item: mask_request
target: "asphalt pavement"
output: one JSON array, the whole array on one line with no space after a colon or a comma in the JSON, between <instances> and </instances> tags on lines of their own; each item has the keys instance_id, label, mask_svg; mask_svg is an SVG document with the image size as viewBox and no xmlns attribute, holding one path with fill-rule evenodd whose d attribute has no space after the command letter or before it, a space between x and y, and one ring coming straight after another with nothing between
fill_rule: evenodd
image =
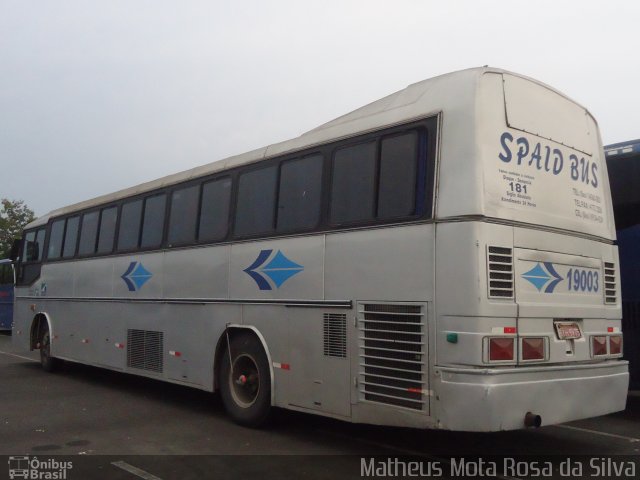
<instances>
[{"instance_id":1,"label":"asphalt pavement","mask_svg":"<svg viewBox=\"0 0 640 480\"><path fill-rule=\"evenodd\" d=\"M357 425L297 412L278 411L268 428L259 430L236 426L225 414L217 395L185 387L83 365L69 364L51 375L42 371L37 360L37 352L15 351L10 336L0 335L0 455L45 458L72 455L77 464L76 473L83 464L107 476L95 478L204 478L214 470L225 477L247 478L256 474L264 479L303 474L304 478L352 478L364 456L417 456L435 460L459 456L525 455L530 456L617 455L640 456L640 393L630 392L626 411L606 416L538 429L491 433L468 433ZM127 470L128 465L152 476L144 477Z\"/></svg>"}]
</instances>

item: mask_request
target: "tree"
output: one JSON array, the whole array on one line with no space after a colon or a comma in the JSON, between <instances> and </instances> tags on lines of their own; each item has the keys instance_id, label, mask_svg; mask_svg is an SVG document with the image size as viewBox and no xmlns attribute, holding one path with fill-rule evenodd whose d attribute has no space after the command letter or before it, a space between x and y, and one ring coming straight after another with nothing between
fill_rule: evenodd
<instances>
[{"instance_id":1,"label":"tree","mask_svg":"<svg viewBox=\"0 0 640 480\"><path fill-rule=\"evenodd\" d=\"M0 258L5 258L9 256L14 239L21 237L23 227L27 224L35 219L34 212L21 200L16 200L12 201L3 197L1 201L2 208L0 211Z\"/></svg>"}]
</instances>

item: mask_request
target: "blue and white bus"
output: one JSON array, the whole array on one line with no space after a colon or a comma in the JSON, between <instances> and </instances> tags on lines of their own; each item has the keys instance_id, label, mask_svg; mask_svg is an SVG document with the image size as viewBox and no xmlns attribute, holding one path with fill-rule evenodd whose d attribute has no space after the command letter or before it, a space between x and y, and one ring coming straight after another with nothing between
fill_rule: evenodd
<instances>
[{"instance_id":1,"label":"blue and white bus","mask_svg":"<svg viewBox=\"0 0 640 480\"><path fill-rule=\"evenodd\" d=\"M476 68L444 75L415 84L290 140L57 210L26 226L16 289L13 341L23 349L39 349L43 368L51 371L59 360L84 363L220 393L225 408L236 422L259 426L276 406L360 423L476 431L509 430L606 414L625 409L629 367L622 357L619 265L607 172L597 123L586 109L553 88L523 76L494 68Z\"/></svg>"},{"instance_id":2,"label":"blue and white bus","mask_svg":"<svg viewBox=\"0 0 640 480\"><path fill-rule=\"evenodd\" d=\"M14 289L14 285L15 281L12 261L9 259L0 259L0 331L10 332L12 327L13 313Z\"/></svg>"},{"instance_id":3,"label":"blue and white bus","mask_svg":"<svg viewBox=\"0 0 640 480\"><path fill-rule=\"evenodd\" d=\"M640 139L605 146L616 226L620 260L620 268L622 291L623 326L627 334L624 340L624 357L630 361L630 383L633 388L640 388Z\"/></svg>"}]
</instances>

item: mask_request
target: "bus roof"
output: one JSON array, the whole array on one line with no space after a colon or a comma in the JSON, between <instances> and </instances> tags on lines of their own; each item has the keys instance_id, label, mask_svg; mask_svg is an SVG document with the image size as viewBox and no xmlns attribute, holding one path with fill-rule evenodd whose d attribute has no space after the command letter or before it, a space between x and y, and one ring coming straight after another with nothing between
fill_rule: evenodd
<instances>
[{"instance_id":1,"label":"bus roof","mask_svg":"<svg viewBox=\"0 0 640 480\"><path fill-rule=\"evenodd\" d=\"M236 167L253 163L272 157L293 153L329 142L386 127L408 122L444 111L463 111L474 108L475 97L459 93L473 90L482 75L486 73L510 74L541 85L573 102L577 103L552 87L534 79L501 69L486 66L462 70L442 75L421 81L355 110L317 127L295 138L207 164L68 206L54 210L30 223L24 228L31 228L45 224L54 217L118 201L125 198L212 174Z\"/></svg>"},{"instance_id":2,"label":"bus roof","mask_svg":"<svg viewBox=\"0 0 640 480\"><path fill-rule=\"evenodd\" d=\"M622 158L640 154L640 139L622 142L621 142L604 146L605 153L607 160L614 158Z\"/></svg>"}]
</instances>

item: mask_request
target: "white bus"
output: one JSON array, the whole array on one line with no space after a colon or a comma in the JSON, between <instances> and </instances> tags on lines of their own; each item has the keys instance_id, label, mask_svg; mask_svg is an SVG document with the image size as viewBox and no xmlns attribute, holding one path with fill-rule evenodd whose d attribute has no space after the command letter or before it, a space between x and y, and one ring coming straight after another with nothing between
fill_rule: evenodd
<instances>
[{"instance_id":1,"label":"white bus","mask_svg":"<svg viewBox=\"0 0 640 480\"><path fill-rule=\"evenodd\" d=\"M26 226L19 268L13 339L25 349L40 349L43 368L50 371L59 359L87 364L218 392L229 415L240 424L259 426L275 406L362 423L472 431L496 431L563 422L623 410L628 384L627 362L623 360L618 258L606 166L597 124L588 111L554 89L526 77L493 68L475 68L419 82L306 133L297 138L54 211Z\"/></svg>"}]
</instances>

